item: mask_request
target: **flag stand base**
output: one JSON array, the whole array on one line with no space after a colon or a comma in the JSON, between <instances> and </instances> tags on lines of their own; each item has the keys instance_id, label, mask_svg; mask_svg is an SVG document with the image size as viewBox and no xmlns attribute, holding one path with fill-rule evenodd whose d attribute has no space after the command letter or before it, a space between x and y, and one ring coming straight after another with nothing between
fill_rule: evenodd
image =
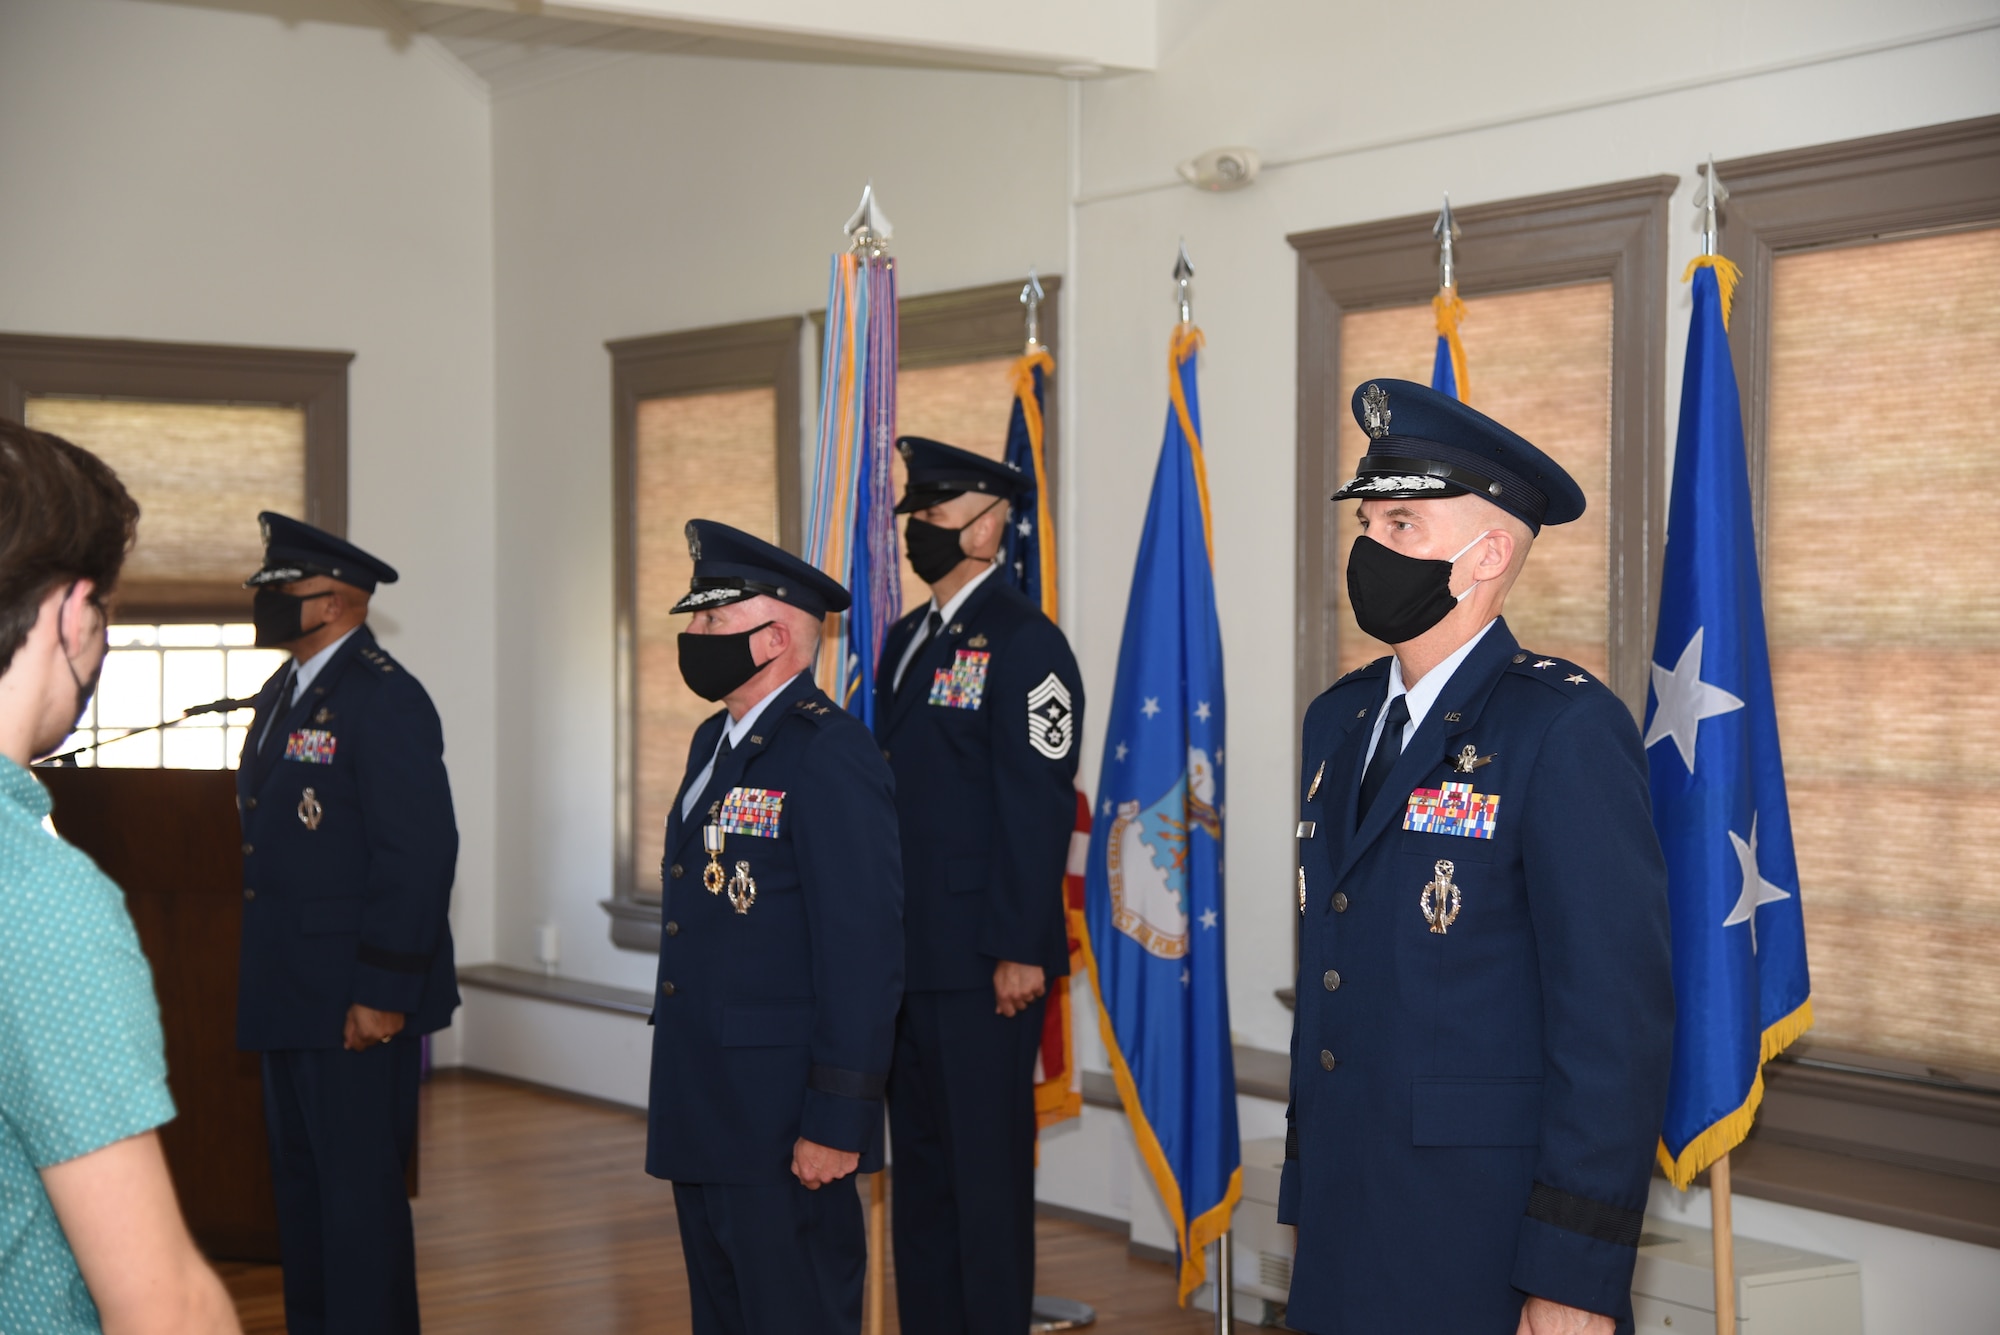
<instances>
[{"instance_id":1,"label":"flag stand base","mask_svg":"<svg viewBox=\"0 0 2000 1335\"><path fill-rule=\"evenodd\" d=\"M1080 1329L1095 1325L1096 1311L1088 1305L1071 1299L1041 1295L1034 1295L1031 1307L1031 1332L1050 1332Z\"/></svg>"}]
</instances>

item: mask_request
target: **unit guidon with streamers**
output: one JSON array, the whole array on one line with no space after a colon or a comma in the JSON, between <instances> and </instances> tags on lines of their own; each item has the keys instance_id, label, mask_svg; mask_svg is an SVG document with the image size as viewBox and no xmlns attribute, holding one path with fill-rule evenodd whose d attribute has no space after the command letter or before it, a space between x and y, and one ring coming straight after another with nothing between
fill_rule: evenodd
<instances>
[{"instance_id":1,"label":"unit guidon with streamers","mask_svg":"<svg viewBox=\"0 0 2000 1335\"><path fill-rule=\"evenodd\" d=\"M723 832L770 838L778 837L785 793L781 790L738 787L731 789L722 802L714 823Z\"/></svg>"}]
</instances>

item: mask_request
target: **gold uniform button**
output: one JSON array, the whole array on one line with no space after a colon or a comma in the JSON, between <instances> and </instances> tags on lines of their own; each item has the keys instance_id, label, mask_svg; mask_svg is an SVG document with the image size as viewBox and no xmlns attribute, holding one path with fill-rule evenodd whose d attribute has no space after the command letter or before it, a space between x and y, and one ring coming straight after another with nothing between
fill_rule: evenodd
<instances>
[{"instance_id":1,"label":"gold uniform button","mask_svg":"<svg viewBox=\"0 0 2000 1335\"><path fill-rule=\"evenodd\" d=\"M669 920L664 925L665 934L670 937L677 935L680 929L677 922Z\"/></svg>"},{"instance_id":2,"label":"gold uniform button","mask_svg":"<svg viewBox=\"0 0 2000 1335\"><path fill-rule=\"evenodd\" d=\"M1344 913L1349 905L1349 898L1342 892L1336 892L1332 900L1332 906L1335 912Z\"/></svg>"},{"instance_id":3,"label":"gold uniform button","mask_svg":"<svg viewBox=\"0 0 2000 1335\"><path fill-rule=\"evenodd\" d=\"M670 869L670 875L674 878L680 878L683 874L683 868L681 864L673 864Z\"/></svg>"},{"instance_id":4,"label":"gold uniform button","mask_svg":"<svg viewBox=\"0 0 2000 1335\"><path fill-rule=\"evenodd\" d=\"M666 996L671 997L675 995L676 991L675 985L670 981L663 981L661 985L662 993Z\"/></svg>"},{"instance_id":5,"label":"gold uniform button","mask_svg":"<svg viewBox=\"0 0 2000 1335\"><path fill-rule=\"evenodd\" d=\"M254 889L246 887L243 892L243 896L246 901L254 900L256 896Z\"/></svg>"},{"instance_id":6,"label":"gold uniform button","mask_svg":"<svg viewBox=\"0 0 2000 1335\"><path fill-rule=\"evenodd\" d=\"M246 799L245 803L248 809L255 810L258 806L258 799L254 797Z\"/></svg>"},{"instance_id":7,"label":"gold uniform button","mask_svg":"<svg viewBox=\"0 0 2000 1335\"><path fill-rule=\"evenodd\" d=\"M1323 975L1323 985L1328 992L1337 990L1341 984L1341 976L1337 970L1327 969Z\"/></svg>"},{"instance_id":8,"label":"gold uniform button","mask_svg":"<svg viewBox=\"0 0 2000 1335\"><path fill-rule=\"evenodd\" d=\"M1335 1058L1330 1051L1322 1050L1319 1055L1320 1063L1323 1069L1330 1072L1334 1070L1337 1063Z\"/></svg>"},{"instance_id":9,"label":"gold uniform button","mask_svg":"<svg viewBox=\"0 0 2000 1335\"><path fill-rule=\"evenodd\" d=\"M250 843L246 842L241 845L241 851L244 856L248 856L254 853L254 846Z\"/></svg>"}]
</instances>

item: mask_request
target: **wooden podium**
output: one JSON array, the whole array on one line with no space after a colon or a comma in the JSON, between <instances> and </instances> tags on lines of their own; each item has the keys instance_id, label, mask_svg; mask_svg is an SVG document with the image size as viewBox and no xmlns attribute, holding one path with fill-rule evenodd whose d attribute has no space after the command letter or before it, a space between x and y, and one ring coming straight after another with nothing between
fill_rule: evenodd
<instances>
[{"instance_id":1,"label":"wooden podium","mask_svg":"<svg viewBox=\"0 0 2000 1335\"><path fill-rule=\"evenodd\" d=\"M169 1086L179 1114L160 1133L182 1208L196 1240L213 1259L278 1261L278 1226L266 1148L259 1056L235 1050L235 1019L241 916L241 834L236 812L234 771L52 767L35 771L54 798L53 822L64 838L88 854L122 890L152 971L164 1028Z\"/></svg>"}]
</instances>

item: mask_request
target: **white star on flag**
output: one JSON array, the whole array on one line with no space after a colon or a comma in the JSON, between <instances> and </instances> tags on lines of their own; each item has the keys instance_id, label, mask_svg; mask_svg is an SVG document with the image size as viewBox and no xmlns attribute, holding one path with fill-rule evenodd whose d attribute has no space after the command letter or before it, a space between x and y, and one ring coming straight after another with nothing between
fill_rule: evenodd
<instances>
[{"instance_id":1,"label":"white star on flag","mask_svg":"<svg viewBox=\"0 0 2000 1335\"><path fill-rule=\"evenodd\" d=\"M1191 982L1191 973L1189 969L1184 967L1180 976L1180 981L1184 988L1189 986Z\"/></svg>"},{"instance_id":2,"label":"white star on flag","mask_svg":"<svg viewBox=\"0 0 2000 1335\"><path fill-rule=\"evenodd\" d=\"M1032 524L1025 516L1017 522L1017 531L1023 537L1028 537L1032 532Z\"/></svg>"},{"instance_id":3,"label":"white star on flag","mask_svg":"<svg viewBox=\"0 0 2000 1335\"><path fill-rule=\"evenodd\" d=\"M1205 929L1212 929L1217 925L1218 915L1212 907L1203 911L1199 918L1201 926Z\"/></svg>"},{"instance_id":4,"label":"white star on flag","mask_svg":"<svg viewBox=\"0 0 2000 1335\"><path fill-rule=\"evenodd\" d=\"M1102 814L1107 817L1111 815L1113 808L1113 804L1111 800L1107 798L1102 803Z\"/></svg>"},{"instance_id":5,"label":"white star on flag","mask_svg":"<svg viewBox=\"0 0 2000 1335\"><path fill-rule=\"evenodd\" d=\"M1117 761L1122 762L1126 759L1129 752L1129 747L1122 741L1116 745L1114 754Z\"/></svg>"},{"instance_id":6,"label":"white star on flag","mask_svg":"<svg viewBox=\"0 0 2000 1335\"><path fill-rule=\"evenodd\" d=\"M1161 710L1157 697L1147 697L1142 706L1141 713L1149 719L1159 714Z\"/></svg>"},{"instance_id":7,"label":"white star on flag","mask_svg":"<svg viewBox=\"0 0 2000 1335\"><path fill-rule=\"evenodd\" d=\"M1648 749L1664 738L1672 738L1690 774L1694 771L1699 722L1746 707L1745 702L1725 690L1699 679L1705 628L1698 628L1671 671L1657 663L1652 664L1652 682L1657 701L1655 715L1643 743Z\"/></svg>"},{"instance_id":8,"label":"white star on flag","mask_svg":"<svg viewBox=\"0 0 2000 1335\"><path fill-rule=\"evenodd\" d=\"M1211 716L1211 710L1207 701L1200 701L1193 715L1197 720L1207 722Z\"/></svg>"},{"instance_id":9,"label":"white star on flag","mask_svg":"<svg viewBox=\"0 0 2000 1335\"><path fill-rule=\"evenodd\" d=\"M1752 830L1748 842L1731 830L1728 834L1741 868L1742 886L1738 900L1722 925L1726 926L1749 923L1753 956L1757 951L1755 910L1765 904L1791 899L1791 893L1764 879L1757 863L1757 817L1753 814Z\"/></svg>"}]
</instances>

